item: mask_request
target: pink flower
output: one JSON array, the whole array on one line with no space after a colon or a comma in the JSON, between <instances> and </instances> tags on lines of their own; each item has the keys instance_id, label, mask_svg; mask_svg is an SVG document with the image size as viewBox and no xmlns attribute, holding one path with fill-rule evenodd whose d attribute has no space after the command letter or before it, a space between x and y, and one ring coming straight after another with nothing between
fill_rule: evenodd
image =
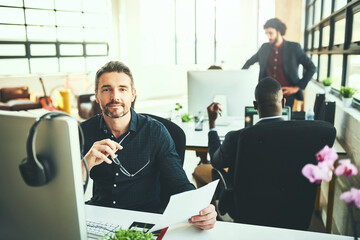
<instances>
[{"instance_id":1,"label":"pink flower","mask_svg":"<svg viewBox=\"0 0 360 240\"><path fill-rule=\"evenodd\" d=\"M344 160L339 160L340 165L335 169L335 173L337 176L344 175L347 177L349 177L357 175L358 171L356 167L351 163L350 159L342 159Z\"/></svg>"},{"instance_id":2,"label":"pink flower","mask_svg":"<svg viewBox=\"0 0 360 240\"><path fill-rule=\"evenodd\" d=\"M310 182L315 183L313 182L319 183L323 180L328 182L330 181L332 177L332 173L331 169L324 165L323 166L310 164L306 164L303 168L302 170L302 174L307 178L308 178Z\"/></svg>"},{"instance_id":3,"label":"pink flower","mask_svg":"<svg viewBox=\"0 0 360 240\"><path fill-rule=\"evenodd\" d=\"M360 207L360 189L351 188L350 191L345 192L341 194L340 199L344 201L349 205L355 204L359 209Z\"/></svg>"},{"instance_id":4,"label":"pink flower","mask_svg":"<svg viewBox=\"0 0 360 240\"><path fill-rule=\"evenodd\" d=\"M332 169L334 169L334 162L337 160L338 156L336 152L333 148L329 148L327 145L317 153L316 156L319 163L319 165L326 165L328 166Z\"/></svg>"}]
</instances>

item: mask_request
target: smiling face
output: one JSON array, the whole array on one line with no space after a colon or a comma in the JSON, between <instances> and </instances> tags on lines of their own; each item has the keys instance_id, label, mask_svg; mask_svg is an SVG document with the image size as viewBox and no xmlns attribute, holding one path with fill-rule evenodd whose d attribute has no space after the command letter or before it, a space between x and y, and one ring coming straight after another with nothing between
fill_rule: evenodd
<instances>
[{"instance_id":1,"label":"smiling face","mask_svg":"<svg viewBox=\"0 0 360 240\"><path fill-rule=\"evenodd\" d=\"M115 72L106 72L99 77L99 81L97 90L95 94L96 100L99 104L102 110L103 114L111 118L120 118L124 116L129 113L131 105L135 98L136 93L135 89L131 87L131 78L126 74L122 72L121 73Z\"/></svg>"}]
</instances>

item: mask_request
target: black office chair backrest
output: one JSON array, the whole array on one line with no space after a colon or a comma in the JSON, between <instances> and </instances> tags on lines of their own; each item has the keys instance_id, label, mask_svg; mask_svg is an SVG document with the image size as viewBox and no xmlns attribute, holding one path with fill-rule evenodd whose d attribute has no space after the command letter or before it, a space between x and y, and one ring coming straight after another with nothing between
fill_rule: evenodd
<instances>
[{"instance_id":1,"label":"black office chair backrest","mask_svg":"<svg viewBox=\"0 0 360 240\"><path fill-rule=\"evenodd\" d=\"M317 164L316 153L326 145L333 146L336 134L336 130L330 123L322 121L299 121L286 121L258 124L243 131L238 140L237 156L233 180L235 208L235 222L294 229L306 230L309 226L314 207L317 185L311 183L301 173L302 168L308 163Z\"/></svg>"},{"instance_id":2,"label":"black office chair backrest","mask_svg":"<svg viewBox=\"0 0 360 240\"><path fill-rule=\"evenodd\" d=\"M174 142L176 150L179 156L181 161L181 165L183 166L185 154L186 144L186 137L184 131L175 123L171 121L161 117L155 115L142 113L142 115L151 117L152 118L160 122L166 127L172 138ZM161 177L160 178L160 198L162 202L162 207L165 208L170 198L172 191L171 186L166 185L166 180Z\"/></svg>"},{"instance_id":3,"label":"black office chair backrest","mask_svg":"<svg viewBox=\"0 0 360 240\"><path fill-rule=\"evenodd\" d=\"M152 118L162 123L166 128L170 134L174 142L176 150L181 160L182 166L184 162L184 161L186 145L186 137L184 132L181 127L180 127L175 123L169 120L155 115L142 113L142 115L151 117Z\"/></svg>"},{"instance_id":4,"label":"black office chair backrest","mask_svg":"<svg viewBox=\"0 0 360 240\"><path fill-rule=\"evenodd\" d=\"M316 96L314 104L314 119L317 120L322 120L319 118L320 110L322 105L325 100L325 94L323 94L317 93Z\"/></svg>"}]
</instances>

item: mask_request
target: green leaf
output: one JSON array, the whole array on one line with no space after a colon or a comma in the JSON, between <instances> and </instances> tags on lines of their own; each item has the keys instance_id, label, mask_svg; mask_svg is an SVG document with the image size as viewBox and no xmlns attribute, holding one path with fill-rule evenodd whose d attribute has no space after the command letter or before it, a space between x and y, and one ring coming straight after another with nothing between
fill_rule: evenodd
<instances>
[{"instance_id":1,"label":"green leaf","mask_svg":"<svg viewBox=\"0 0 360 240\"><path fill-rule=\"evenodd\" d=\"M327 78L322 80L321 82L322 82L324 86L331 86L333 82L331 78L329 77Z\"/></svg>"},{"instance_id":2,"label":"green leaf","mask_svg":"<svg viewBox=\"0 0 360 240\"><path fill-rule=\"evenodd\" d=\"M119 228L119 229L115 231L116 232L110 234L106 234L103 238L103 239L116 240L153 240L151 239L155 236L153 233L142 231L137 231L130 229L125 229Z\"/></svg>"},{"instance_id":3,"label":"green leaf","mask_svg":"<svg viewBox=\"0 0 360 240\"><path fill-rule=\"evenodd\" d=\"M182 122L187 122L191 121L195 119L194 116L191 115L187 113L185 113L181 115Z\"/></svg>"},{"instance_id":4,"label":"green leaf","mask_svg":"<svg viewBox=\"0 0 360 240\"><path fill-rule=\"evenodd\" d=\"M352 98L355 94L357 91L357 89L350 87L348 87L342 86L340 90L341 95L345 98Z\"/></svg>"}]
</instances>

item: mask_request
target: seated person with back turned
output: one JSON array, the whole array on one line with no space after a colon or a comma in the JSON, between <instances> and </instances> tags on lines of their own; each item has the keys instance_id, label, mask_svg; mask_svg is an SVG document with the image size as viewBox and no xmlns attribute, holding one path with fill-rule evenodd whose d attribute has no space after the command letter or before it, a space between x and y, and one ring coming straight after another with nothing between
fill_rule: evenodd
<instances>
[{"instance_id":1,"label":"seated person with back turned","mask_svg":"<svg viewBox=\"0 0 360 240\"><path fill-rule=\"evenodd\" d=\"M234 170L237 146L237 140L243 129L229 132L226 136L222 144L221 143L217 132L215 128L215 122L221 109L218 103L213 103L207 108L208 112L209 123L208 144L209 152L212 166L218 169L228 168L228 176L232 182L232 179ZM277 81L269 77L266 77L259 82L255 90L255 100L253 103L259 114L260 120L255 124L262 124L275 121L283 121L282 114L282 109L285 105L285 100L283 97L281 86ZM221 205L226 207L231 217L233 208L231 200L227 201L226 199L220 199L220 203L223 202Z\"/></svg>"},{"instance_id":2,"label":"seated person with back turned","mask_svg":"<svg viewBox=\"0 0 360 240\"><path fill-rule=\"evenodd\" d=\"M112 61L100 68L96 74L95 91L96 100L100 105L102 113L95 116L81 123L81 127L84 133L85 143L84 152L86 161L90 171L90 176L93 180L93 195L89 203L95 205L141 211L156 212L161 212L160 187L160 176L164 179L173 194L184 192L195 188L188 180L182 167L180 158L176 152L173 140L164 126L159 122L151 118L138 114L130 107L135 98L136 93L131 70L121 62ZM210 229L214 227L217 215L213 204L200 211L199 215L190 218L188 222L202 229ZM111 156L113 162L107 157ZM85 171L83 166L84 176Z\"/></svg>"}]
</instances>

